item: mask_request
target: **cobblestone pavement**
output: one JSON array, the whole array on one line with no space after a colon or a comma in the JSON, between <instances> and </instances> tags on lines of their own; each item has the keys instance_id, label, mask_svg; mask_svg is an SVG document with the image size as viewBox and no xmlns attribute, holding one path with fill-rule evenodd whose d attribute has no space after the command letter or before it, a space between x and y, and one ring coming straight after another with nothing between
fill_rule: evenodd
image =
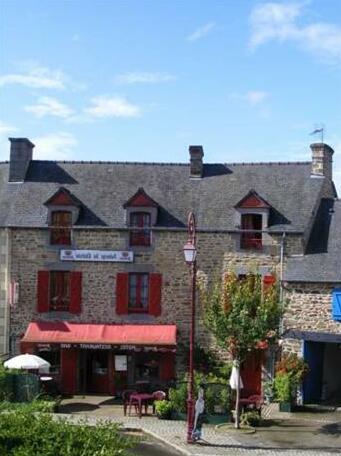
<instances>
[{"instance_id":1,"label":"cobblestone pavement","mask_svg":"<svg viewBox=\"0 0 341 456\"><path fill-rule=\"evenodd\" d=\"M81 419L87 418L92 425L102 420L121 423L126 428L139 429L161 440L171 446L181 454L185 454L189 456L238 456L242 455L255 456L271 456L275 455L292 456L316 456L341 454L341 413L327 414L319 414L311 413L299 414L298 419L296 414L286 414L283 420L283 415L274 410L267 411L267 416L276 421L268 422L272 425L259 430L254 434L240 434L236 436L235 432L219 430L214 425L203 425L203 441L193 445L185 444L186 428L186 423L182 421L175 421L159 420L149 415L140 419L136 416L124 417L122 411L122 407L112 406L99 407L91 410L89 405L87 412L80 406L77 413L60 414L60 417L65 417L73 422L77 422Z\"/></svg>"}]
</instances>

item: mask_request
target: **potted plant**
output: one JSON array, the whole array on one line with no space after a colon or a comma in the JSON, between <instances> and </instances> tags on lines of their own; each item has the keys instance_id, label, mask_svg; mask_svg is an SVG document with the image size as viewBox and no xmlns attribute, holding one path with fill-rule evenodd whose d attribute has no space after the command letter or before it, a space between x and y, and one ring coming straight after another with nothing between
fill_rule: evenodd
<instances>
[{"instance_id":1,"label":"potted plant","mask_svg":"<svg viewBox=\"0 0 341 456\"><path fill-rule=\"evenodd\" d=\"M291 412L293 408L294 398L294 391L292 380L288 373L283 373L277 375L274 380L274 387L276 398L279 403L279 407L280 411L287 412Z\"/></svg>"},{"instance_id":2,"label":"potted plant","mask_svg":"<svg viewBox=\"0 0 341 456\"><path fill-rule=\"evenodd\" d=\"M155 406L156 414L159 419L166 419L170 420L172 417L172 413L174 409L173 405L170 401L164 400L158 400L160 401L155 401Z\"/></svg>"},{"instance_id":3,"label":"potted plant","mask_svg":"<svg viewBox=\"0 0 341 456\"><path fill-rule=\"evenodd\" d=\"M308 371L308 366L302 358L300 358L295 354L285 354L282 358L276 365L276 375L274 381L274 389L276 398L279 402L280 411L292 412L295 402L298 389Z\"/></svg>"}]
</instances>

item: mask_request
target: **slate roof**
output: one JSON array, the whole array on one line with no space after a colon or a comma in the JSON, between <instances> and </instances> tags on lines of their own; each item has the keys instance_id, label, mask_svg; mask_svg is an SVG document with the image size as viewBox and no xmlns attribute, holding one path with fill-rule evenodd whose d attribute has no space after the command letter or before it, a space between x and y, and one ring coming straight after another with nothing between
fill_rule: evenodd
<instances>
[{"instance_id":1,"label":"slate roof","mask_svg":"<svg viewBox=\"0 0 341 456\"><path fill-rule=\"evenodd\" d=\"M235 206L252 188L271 205L270 218L270 230L304 231L318 200L324 178L310 177L311 166L310 162L284 163L237 164L204 164L204 177L200 179L189 179L189 164L133 163L103 162L65 162L32 160L24 184L8 183L8 163L0 163L0 226L32 226L45 227L47 220L47 209L44 203L61 187L67 188L82 204L81 216L76 224L80 225L125 228L124 203L135 194L139 187L143 187L147 194L160 205L157 225L161 227L185 228L187 222L187 215L190 210L195 211L198 229L209 230L236 230Z\"/></svg>"},{"instance_id":2,"label":"slate roof","mask_svg":"<svg viewBox=\"0 0 341 456\"><path fill-rule=\"evenodd\" d=\"M284 280L289 281L320 282L337 282L341 283L341 200L323 199L320 205L315 222L307 248L307 254L303 256L289 258L284 276Z\"/></svg>"}]
</instances>

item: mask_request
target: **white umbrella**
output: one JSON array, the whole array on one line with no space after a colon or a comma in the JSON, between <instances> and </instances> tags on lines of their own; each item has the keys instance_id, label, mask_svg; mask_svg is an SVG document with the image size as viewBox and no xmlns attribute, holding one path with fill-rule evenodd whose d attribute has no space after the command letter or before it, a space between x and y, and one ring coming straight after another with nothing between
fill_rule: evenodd
<instances>
[{"instance_id":1,"label":"white umbrella","mask_svg":"<svg viewBox=\"0 0 341 456\"><path fill-rule=\"evenodd\" d=\"M238 372L236 367L235 364L234 364L232 368L231 375L229 380L230 386L232 389L237 390L238 384ZM243 384L241 376L239 374L239 388L241 389L243 388Z\"/></svg>"},{"instance_id":2,"label":"white umbrella","mask_svg":"<svg viewBox=\"0 0 341 456\"><path fill-rule=\"evenodd\" d=\"M26 370L35 369L40 370L48 373L50 367L50 363L39 357L35 355L29 354L22 354L24 355L19 355L8 360L4 364L5 368L18 369L28 369Z\"/></svg>"}]
</instances>

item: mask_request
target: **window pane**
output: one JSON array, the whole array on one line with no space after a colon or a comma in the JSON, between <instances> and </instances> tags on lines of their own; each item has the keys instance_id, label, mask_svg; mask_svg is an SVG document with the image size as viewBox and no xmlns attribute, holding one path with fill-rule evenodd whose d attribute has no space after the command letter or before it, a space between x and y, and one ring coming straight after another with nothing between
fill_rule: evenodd
<instances>
[{"instance_id":1,"label":"window pane","mask_svg":"<svg viewBox=\"0 0 341 456\"><path fill-rule=\"evenodd\" d=\"M241 234L241 249L247 249L262 250L262 232L254 232L251 230L262 230L262 214L242 214L241 219L241 230L249 230L246 232Z\"/></svg>"},{"instance_id":2,"label":"window pane","mask_svg":"<svg viewBox=\"0 0 341 456\"><path fill-rule=\"evenodd\" d=\"M148 280L149 278L147 274L145 274L141 276L141 306L146 309L148 306Z\"/></svg>"},{"instance_id":3,"label":"window pane","mask_svg":"<svg viewBox=\"0 0 341 456\"><path fill-rule=\"evenodd\" d=\"M50 310L65 311L69 310L70 296L70 273L62 271L54 271L50 273Z\"/></svg>"},{"instance_id":4,"label":"window pane","mask_svg":"<svg viewBox=\"0 0 341 456\"><path fill-rule=\"evenodd\" d=\"M130 213L130 224L133 228L139 228L130 232L130 245L135 245L150 246L150 239L151 233L150 229L151 223L151 217L149 213L140 212Z\"/></svg>"},{"instance_id":5,"label":"window pane","mask_svg":"<svg viewBox=\"0 0 341 456\"><path fill-rule=\"evenodd\" d=\"M53 245L71 245L71 234L72 216L71 212L67 211L53 211L51 217L51 222L50 243Z\"/></svg>"},{"instance_id":6,"label":"window pane","mask_svg":"<svg viewBox=\"0 0 341 456\"><path fill-rule=\"evenodd\" d=\"M148 278L149 278L148 274L129 274L129 308L133 308L142 310L148 308Z\"/></svg>"}]
</instances>

